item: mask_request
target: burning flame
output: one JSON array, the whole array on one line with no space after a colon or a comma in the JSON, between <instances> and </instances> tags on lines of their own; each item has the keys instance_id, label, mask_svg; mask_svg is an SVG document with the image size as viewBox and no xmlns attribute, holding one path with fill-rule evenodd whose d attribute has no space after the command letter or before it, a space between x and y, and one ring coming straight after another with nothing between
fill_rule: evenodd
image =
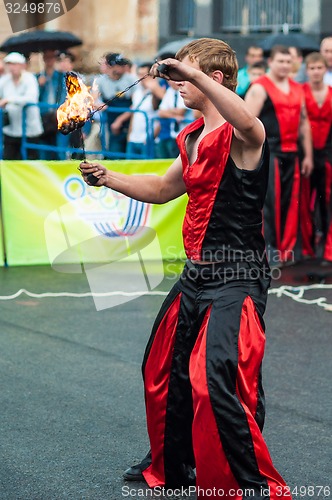
<instances>
[{"instance_id":1,"label":"burning flame","mask_svg":"<svg viewBox=\"0 0 332 500\"><path fill-rule=\"evenodd\" d=\"M85 85L80 77L75 72L67 72L66 77L67 97L65 102L58 108L57 113L58 128L63 134L67 134L82 127L90 117L93 110L94 100L92 96L89 92L89 88Z\"/></svg>"}]
</instances>

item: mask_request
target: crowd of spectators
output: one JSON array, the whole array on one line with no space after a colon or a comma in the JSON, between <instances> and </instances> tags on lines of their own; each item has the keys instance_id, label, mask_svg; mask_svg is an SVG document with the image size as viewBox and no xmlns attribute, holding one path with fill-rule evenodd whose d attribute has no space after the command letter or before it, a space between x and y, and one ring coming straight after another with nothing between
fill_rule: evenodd
<instances>
[{"instance_id":1,"label":"crowd of spectators","mask_svg":"<svg viewBox=\"0 0 332 500\"><path fill-rule=\"evenodd\" d=\"M0 105L3 123L2 129L3 159L22 160L21 146L23 137L38 148L27 147L27 158L49 160L82 157L80 151L83 137L87 158L101 159L142 158L175 158L178 154L176 135L188 123L200 116L185 106L176 84L147 76L153 61L147 61L136 65L119 53L107 53L100 58L98 75L83 75L84 81L91 87L96 109L102 107L80 132L70 133L65 142L57 130L56 109L66 98L65 73L75 70L75 57L69 52L60 53L48 50L43 53L43 70L36 74L32 73L24 56L18 53L10 53L0 61ZM264 219L265 236L269 247L278 252L278 261L271 264L283 264L293 253L301 234L302 256L309 257L318 255L332 262L332 228L331 224L332 202L332 47L332 36L321 41L321 50L304 58L298 47L272 49L270 57L266 59L260 46L249 46L245 58L245 66L239 69L237 92L264 123L271 152L270 179ZM288 133L292 134L292 144L284 146L283 141Z\"/></svg>"},{"instance_id":2,"label":"crowd of spectators","mask_svg":"<svg viewBox=\"0 0 332 500\"><path fill-rule=\"evenodd\" d=\"M144 78L136 86L134 83L148 73L153 61L148 61L135 65L127 58L118 53L107 53L99 59L100 72L96 75L82 75L85 82L91 89L96 109L104 106L102 110L95 113L92 122L88 122L83 130L84 145L88 157L117 159L124 158L168 158L177 156L178 152L175 139L178 130L195 118L194 113L185 107L179 91L161 79ZM82 136L79 131L73 132L66 138L62 137L57 128L56 111L58 106L65 101L66 96L65 73L75 70L75 57L69 52L61 52L47 50L42 54L43 69L35 75L29 69L29 63L23 55L18 53L9 53L0 64L0 74L3 67L3 76L0 76L0 106L3 112L2 140L3 144L3 159L17 160L22 159L21 145L23 134L28 143L36 145L27 147L27 158L49 160L81 157ZM122 91L131 87L127 92Z\"/></svg>"},{"instance_id":3,"label":"crowd of spectators","mask_svg":"<svg viewBox=\"0 0 332 500\"><path fill-rule=\"evenodd\" d=\"M246 101L250 110L264 123L270 152L270 169L267 193L263 212L264 220L264 233L270 265L278 267L291 264L300 259L319 258L324 265L332 262L332 86L332 37L327 37L321 41L320 51L307 54L305 58L297 47L274 46L267 60L266 71L261 75L249 76L256 65L264 67L263 52L259 47L249 47L246 56L247 66L240 71L241 77L237 91Z\"/></svg>"}]
</instances>

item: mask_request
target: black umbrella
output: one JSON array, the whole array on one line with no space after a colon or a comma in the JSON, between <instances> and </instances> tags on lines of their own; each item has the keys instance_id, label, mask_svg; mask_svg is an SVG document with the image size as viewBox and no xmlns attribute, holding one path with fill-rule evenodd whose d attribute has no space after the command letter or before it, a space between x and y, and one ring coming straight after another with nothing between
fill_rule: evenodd
<instances>
[{"instance_id":1,"label":"black umbrella","mask_svg":"<svg viewBox=\"0 0 332 500\"><path fill-rule=\"evenodd\" d=\"M273 46L278 45L283 45L287 47L293 46L298 48L302 51L304 55L314 51L319 51L319 44L314 40L310 37L302 33L290 33L288 34L279 33L275 34L272 34L266 37L259 45L263 50L265 55L267 56L271 50Z\"/></svg>"},{"instance_id":2,"label":"black umbrella","mask_svg":"<svg viewBox=\"0 0 332 500\"><path fill-rule=\"evenodd\" d=\"M167 43L161 47L159 49L156 55L157 58L160 59L165 57L170 57L171 54L175 55L177 51L181 49L183 46L196 39L192 38L184 38L170 42Z\"/></svg>"},{"instance_id":3,"label":"black umbrella","mask_svg":"<svg viewBox=\"0 0 332 500\"><path fill-rule=\"evenodd\" d=\"M32 52L42 52L46 50L65 50L71 47L83 44L82 40L70 32L60 31L54 31L34 30L36 31L25 32L19 35L9 37L0 47L0 51L9 53L10 52L19 52L25 54L29 54Z\"/></svg>"}]
</instances>

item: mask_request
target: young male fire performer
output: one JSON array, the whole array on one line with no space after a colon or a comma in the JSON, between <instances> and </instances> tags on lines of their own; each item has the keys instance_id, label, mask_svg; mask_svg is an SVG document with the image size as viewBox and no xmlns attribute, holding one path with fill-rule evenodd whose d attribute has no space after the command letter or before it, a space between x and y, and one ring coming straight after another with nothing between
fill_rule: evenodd
<instances>
[{"instance_id":1,"label":"young male fire performer","mask_svg":"<svg viewBox=\"0 0 332 500\"><path fill-rule=\"evenodd\" d=\"M261 379L261 366L265 342L263 316L269 282L269 269L265 256L261 214L268 178L268 153L263 125L247 108L243 100L235 94L237 63L234 52L224 41L209 39L200 39L189 43L177 53L176 58L161 61L167 68L161 75L157 64L152 67L151 76L167 76L177 84L186 106L201 111L203 116L178 133L180 155L172 164L164 176L126 175L108 170L100 164L80 164L84 180L91 174L99 178L97 185L105 186L148 203L164 203L186 193L189 197L183 228L184 245L188 259L181 277L166 299L158 315L147 346L143 364L147 420L152 460L149 456L140 464L127 471L126 479L145 479L150 487L162 486L175 487L193 484L195 467L199 499L209 487L223 489L227 498L236 490L250 491L250 499L270 498L266 494L271 490L271 498L288 498L285 483L274 467L261 433L264 420L264 400ZM247 498L245 493L231 498ZM130 476L131 471L142 473Z\"/></svg>"}]
</instances>

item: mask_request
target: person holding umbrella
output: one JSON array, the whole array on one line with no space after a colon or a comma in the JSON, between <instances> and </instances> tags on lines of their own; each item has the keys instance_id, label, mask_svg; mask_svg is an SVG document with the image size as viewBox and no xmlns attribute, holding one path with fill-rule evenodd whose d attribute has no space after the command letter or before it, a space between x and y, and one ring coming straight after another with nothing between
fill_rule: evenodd
<instances>
[{"instance_id":1,"label":"person holding umbrella","mask_svg":"<svg viewBox=\"0 0 332 500\"><path fill-rule=\"evenodd\" d=\"M26 59L21 53L13 52L7 55L4 59L7 73L0 80L0 107L4 108L8 111L9 119L9 124L3 128L4 142L4 149L3 158L10 160L18 160L22 159L21 152L21 146L23 131L22 125L23 113L23 107L29 103L38 103L39 90L36 78L32 73L26 70ZM37 142L43 130L40 114L38 106L32 106L26 109L26 134L29 142ZM28 149L28 159L38 159L36 150Z\"/></svg>"}]
</instances>

